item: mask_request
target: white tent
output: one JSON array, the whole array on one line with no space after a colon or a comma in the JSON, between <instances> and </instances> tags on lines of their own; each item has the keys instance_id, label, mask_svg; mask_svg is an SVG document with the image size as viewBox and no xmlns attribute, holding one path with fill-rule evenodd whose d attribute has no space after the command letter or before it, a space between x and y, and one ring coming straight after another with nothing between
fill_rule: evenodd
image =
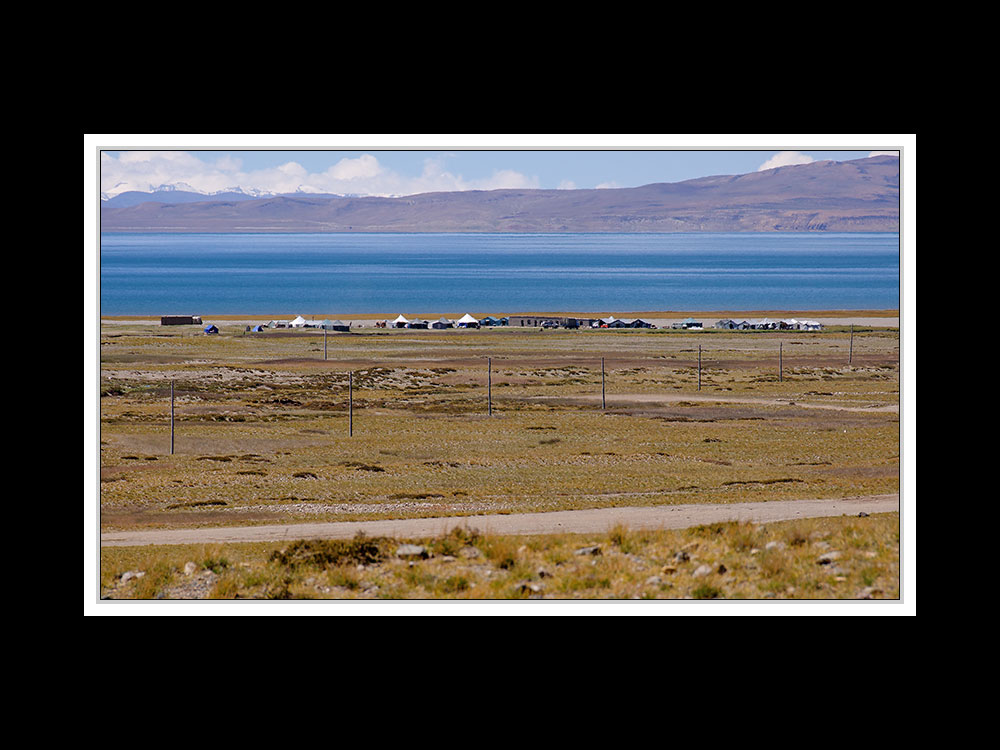
<instances>
[{"instance_id":1,"label":"white tent","mask_svg":"<svg viewBox=\"0 0 1000 750\"><path fill-rule=\"evenodd\" d=\"M300 315L295 318L295 319L291 321L289 325L294 328L303 327L306 325L307 321Z\"/></svg>"},{"instance_id":2,"label":"white tent","mask_svg":"<svg viewBox=\"0 0 1000 750\"><path fill-rule=\"evenodd\" d=\"M410 321L405 318L401 313L392 323L392 327L403 327L407 325Z\"/></svg>"},{"instance_id":3,"label":"white tent","mask_svg":"<svg viewBox=\"0 0 1000 750\"><path fill-rule=\"evenodd\" d=\"M467 313L457 321L457 325L464 327L471 325L478 325L479 321L471 316L471 315Z\"/></svg>"}]
</instances>

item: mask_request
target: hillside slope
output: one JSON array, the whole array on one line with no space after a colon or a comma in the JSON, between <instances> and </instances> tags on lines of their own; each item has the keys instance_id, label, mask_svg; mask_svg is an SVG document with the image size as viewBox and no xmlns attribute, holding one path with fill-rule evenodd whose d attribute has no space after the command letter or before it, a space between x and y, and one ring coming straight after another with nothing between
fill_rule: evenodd
<instances>
[{"instance_id":1,"label":"hillside slope","mask_svg":"<svg viewBox=\"0 0 1000 750\"><path fill-rule=\"evenodd\" d=\"M148 202L124 207L101 206L101 231L278 232L563 232L808 231L899 231L899 159L887 155L843 162L827 161L784 167L742 175L706 177L677 183L658 183L634 188L578 190L507 190L431 193L393 198L296 195L245 200L211 200L187 203Z\"/></svg>"}]
</instances>

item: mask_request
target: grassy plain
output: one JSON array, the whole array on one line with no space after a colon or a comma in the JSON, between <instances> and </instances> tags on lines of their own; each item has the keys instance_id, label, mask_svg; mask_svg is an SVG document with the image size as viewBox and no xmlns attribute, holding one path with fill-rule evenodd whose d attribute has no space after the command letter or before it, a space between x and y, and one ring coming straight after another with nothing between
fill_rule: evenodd
<instances>
[{"instance_id":1,"label":"grassy plain","mask_svg":"<svg viewBox=\"0 0 1000 750\"><path fill-rule=\"evenodd\" d=\"M686 332L667 330L549 331L499 328L468 331L357 330L325 335L315 330L247 333L242 325L222 323L220 335L204 335L198 327L164 327L137 322L102 322L100 340L100 523L103 530L462 515L695 502L718 503L892 493L899 488L899 336L896 328L855 329L851 365L847 327L810 332ZM170 381L175 385L175 453L170 453ZM353 373L353 435L349 436L348 374ZM607 408L601 406L601 357L605 359ZM698 346L702 349L701 389L698 385ZM492 391L492 416L488 415L488 380Z\"/></svg>"}]
</instances>

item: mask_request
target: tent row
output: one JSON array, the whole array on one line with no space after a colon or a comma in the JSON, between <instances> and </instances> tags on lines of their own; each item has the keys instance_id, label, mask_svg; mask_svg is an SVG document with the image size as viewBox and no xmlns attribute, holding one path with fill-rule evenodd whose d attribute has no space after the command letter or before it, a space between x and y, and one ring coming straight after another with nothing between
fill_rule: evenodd
<instances>
[{"instance_id":1,"label":"tent row","mask_svg":"<svg viewBox=\"0 0 1000 750\"><path fill-rule=\"evenodd\" d=\"M417 318L410 320L401 314L396 319L392 321L389 327L394 328L420 329L475 328L480 328L481 326L506 325L506 319L500 319L489 316L480 321L467 313L455 322L443 317L435 321L427 321ZM385 325L375 324L379 327L385 327ZM384 324L385 320L379 322Z\"/></svg>"},{"instance_id":2,"label":"tent row","mask_svg":"<svg viewBox=\"0 0 1000 750\"><path fill-rule=\"evenodd\" d=\"M260 332L270 329L276 329L291 328L295 329L304 328L311 328L340 331L350 331L350 323L345 322L338 320L332 320L326 319L321 322L315 321L308 321L300 315L290 321L272 320L265 324L259 324L248 329L254 332Z\"/></svg>"},{"instance_id":3,"label":"tent row","mask_svg":"<svg viewBox=\"0 0 1000 750\"><path fill-rule=\"evenodd\" d=\"M715 328L733 330L798 330L815 331L822 330L822 324L814 320L806 320L788 319L773 321L765 318L757 321L749 321L745 320L737 321L726 319L720 320L715 323Z\"/></svg>"}]
</instances>

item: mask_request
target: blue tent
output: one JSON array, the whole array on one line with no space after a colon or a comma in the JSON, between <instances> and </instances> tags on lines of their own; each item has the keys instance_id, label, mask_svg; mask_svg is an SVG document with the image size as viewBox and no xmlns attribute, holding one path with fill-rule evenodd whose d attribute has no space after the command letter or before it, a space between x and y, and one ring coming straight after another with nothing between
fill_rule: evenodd
<instances>
[{"instance_id":1,"label":"blue tent","mask_svg":"<svg viewBox=\"0 0 1000 750\"><path fill-rule=\"evenodd\" d=\"M204 333L209 334L217 334L220 330L214 325L210 325L204 329Z\"/></svg>"},{"instance_id":2,"label":"blue tent","mask_svg":"<svg viewBox=\"0 0 1000 750\"><path fill-rule=\"evenodd\" d=\"M260 324L252 328L253 333L254 332L263 332L265 329L264 325Z\"/></svg>"}]
</instances>

